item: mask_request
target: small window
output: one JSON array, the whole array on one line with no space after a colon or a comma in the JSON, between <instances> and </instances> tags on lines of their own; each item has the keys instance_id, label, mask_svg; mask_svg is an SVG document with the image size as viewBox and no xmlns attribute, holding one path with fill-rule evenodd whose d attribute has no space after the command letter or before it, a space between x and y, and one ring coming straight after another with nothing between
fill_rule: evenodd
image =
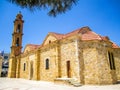
<instances>
[{"instance_id":1,"label":"small window","mask_svg":"<svg viewBox=\"0 0 120 90\"><path fill-rule=\"evenodd\" d=\"M110 52L108 52L108 56L110 65L110 69L112 70L112 65Z\"/></svg>"},{"instance_id":2,"label":"small window","mask_svg":"<svg viewBox=\"0 0 120 90\"><path fill-rule=\"evenodd\" d=\"M51 40L49 40L49 45L51 42Z\"/></svg>"},{"instance_id":3,"label":"small window","mask_svg":"<svg viewBox=\"0 0 120 90\"><path fill-rule=\"evenodd\" d=\"M18 34L20 32L20 28L21 26L22 25L18 24L17 31Z\"/></svg>"},{"instance_id":4,"label":"small window","mask_svg":"<svg viewBox=\"0 0 120 90\"><path fill-rule=\"evenodd\" d=\"M19 18L20 19L21 19L20 15Z\"/></svg>"},{"instance_id":5,"label":"small window","mask_svg":"<svg viewBox=\"0 0 120 90\"><path fill-rule=\"evenodd\" d=\"M23 70L24 72L26 69L26 63L24 63Z\"/></svg>"},{"instance_id":6,"label":"small window","mask_svg":"<svg viewBox=\"0 0 120 90\"><path fill-rule=\"evenodd\" d=\"M17 38L16 42L16 46L19 46L19 38Z\"/></svg>"},{"instance_id":7,"label":"small window","mask_svg":"<svg viewBox=\"0 0 120 90\"><path fill-rule=\"evenodd\" d=\"M108 51L108 56L110 65L110 69L113 70L115 70L115 65L113 53L109 52Z\"/></svg>"},{"instance_id":8,"label":"small window","mask_svg":"<svg viewBox=\"0 0 120 90\"><path fill-rule=\"evenodd\" d=\"M46 59L45 64L45 68L46 70L49 69L49 59Z\"/></svg>"},{"instance_id":9,"label":"small window","mask_svg":"<svg viewBox=\"0 0 120 90\"><path fill-rule=\"evenodd\" d=\"M111 54L112 62L112 67L114 71L115 69L115 65L114 56L112 52Z\"/></svg>"}]
</instances>

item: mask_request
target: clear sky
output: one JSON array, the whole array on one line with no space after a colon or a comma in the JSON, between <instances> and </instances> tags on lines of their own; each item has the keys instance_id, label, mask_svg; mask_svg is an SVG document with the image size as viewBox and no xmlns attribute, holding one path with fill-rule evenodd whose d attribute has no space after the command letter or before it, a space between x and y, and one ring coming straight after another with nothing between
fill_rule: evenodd
<instances>
[{"instance_id":1,"label":"clear sky","mask_svg":"<svg viewBox=\"0 0 120 90\"><path fill-rule=\"evenodd\" d=\"M21 11L23 16L24 21L24 27L23 34L24 32L23 39L23 50L26 44L41 44L49 32L53 32L62 33L64 34L85 26L89 26L94 32L103 36L108 36L111 40L112 41L119 45L120 45L120 33L119 35L120 29L120 0L79 0L78 4L77 5L72 7L72 9L68 11L64 14L58 15L58 16L54 18L47 15L47 10L43 10L39 11L31 12L27 9L23 9L20 7L16 5L10 3L5 0L0 0L0 41L1 39L0 46L0 50L4 50L6 52L10 52L10 48L12 43L13 21L15 20L15 18L19 11Z\"/></svg>"}]
</instances>

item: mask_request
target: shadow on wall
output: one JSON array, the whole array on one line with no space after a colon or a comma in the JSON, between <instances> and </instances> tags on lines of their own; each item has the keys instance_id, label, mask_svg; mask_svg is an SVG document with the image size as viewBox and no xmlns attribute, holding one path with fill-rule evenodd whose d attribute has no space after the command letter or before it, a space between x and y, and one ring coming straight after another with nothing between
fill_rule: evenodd
<instances>
[{"instance_id":1,"label":"shadow on wall","mask_svg":"<svg viewBox=\"0 0 120 90\"><path fill-rule=\"evenodd\" d=\"M117 81L117 84L120 84L120 81Z\"/></svg>"}]
</instances>

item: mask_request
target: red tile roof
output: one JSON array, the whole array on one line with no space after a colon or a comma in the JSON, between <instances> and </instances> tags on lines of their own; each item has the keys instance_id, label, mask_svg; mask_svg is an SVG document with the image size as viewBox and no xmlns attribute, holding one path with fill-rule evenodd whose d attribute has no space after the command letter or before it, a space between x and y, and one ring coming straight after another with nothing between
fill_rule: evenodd
<instances>
[{"instance_id":1,"label":"red tile roof","mask_svg":"<svg viewBox=\"0 0 120 90\"><path fill-rule=\"evenodd\" d=\"M61 39L66 38L70 36L77 35L75 34L80 34L81 36L81 40L97 40L110 41L111 42L108 36L102 36L98 34L94 33L96 32L90 31L92 30L88 27L85 27L78 29L66 34L65 34L52 33L54 32L50 33L55 36L57 39ZM112 42L113 43L112 47L113 45L113 48L119 48L119 46Z\"/></svg>"},{"instance_id":2,"label":"red tile roof","mask_svg":"<svg viewBox=\"0 0 120 90\"><path fill-rule=\"evenodd\" d=\"M31 48L35 49L39 47L41 46L39 45L31 44L27 44L28 47L33 47Z\"/></svg>"},{"instance_id":3,"label":"red tile roof","mask_svg":"<svg viewBox=\"0 0 120 90\"><path fill-rule=\"evenodd\" d=\"M119 46L117 44L113 43L112 42L112 47L115 48L119 48Z\"/></svg>"},{"instance_id":4,"label":"red tile roof","mask_svg":"<svg viewBox=\"0 0 120 90\"><path fill-rule=\"evenodd\" d=\"M51 34L57 38L58 39L62 39L64 35L64 34L55 33L53 32L48 33Z\"/></svg>"},{"instance_id":5,"label":"red tile roof","mask_svg":"<svg viewBox=\"0 0 120 90\"><path fill-rule=\"evenodd\" d=\"M80 39L85 40L108 40L110 39L106 36L104 37L97 34L92 31L91 30L89 27L84 27L79 29L78 29L66 34L62 34L54 33L53 32L50 34L54 35L57 39L62 39L73 35L80 34L82 38Z\"/></svg>"},{"instance_id":6,"label":"red tile roof","mask_svg":"<svg viewBox=\"0 0 120 90\"><path fill-rule=\"evenodd\" d=\"M34 50L40 47L41 45L29 44L28 44L25 46L30 48L29 52L30 51Z\"/></svg>"},{"instance_id":7,"label":"red tile roof","mask_svg":"<svg viewBox=\"0 0 120 90\"><path fill-rule=\"evenodd\" d=\"M96 32L90 31L92 30L88 27L84 27L79 29L78 29L66 34L61 34L52 32L48 33L51 34L57 38L59 40L69 37L74 35L79 34L81 35L81 40L97 40L110 41L111 42L109 38L110 37L105 36L101 36L101 35L94 33ZM26 46L30 47L30 50L33 50L38 48L42 46L40 45L29 44ZM113 48L119 48L119 46L112 42L113 44L112 43Z\"/></svg>"}]
</instances>

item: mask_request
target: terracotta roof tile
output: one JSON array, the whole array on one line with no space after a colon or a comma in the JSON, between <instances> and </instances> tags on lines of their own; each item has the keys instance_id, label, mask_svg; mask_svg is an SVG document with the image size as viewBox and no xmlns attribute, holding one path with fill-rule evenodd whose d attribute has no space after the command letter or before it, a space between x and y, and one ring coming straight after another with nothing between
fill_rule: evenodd
<instances>
[{"instance_id":1,"label":"terracotta roof tile","mask_svg":"<svg viewBox=\"0 0 120 90\"><path fill-rule=\"evenodd\" d=\"M102 40L101 36L91 31L89 31L83 34L82 35L82 40Z\"/></svg>"},{"instance_id":2,"label":"terracotta roof tile","mask_svg":"<svg viewBox=\"0 0 120 90\"><path fill-rule=\"evenodd\" d=\"M97 34L94 32L88 27L85 27L78 29L66 34L61 34L52 32L48 33L53 35L59 40L69 37L74 35L79 34L81 35L81 40L97 40L110 41L111 42L109 38L110 37L104 36L100 36L102 35ZM26 46L30 47L30 50L33 50L38 48L42 46L40 45L29 44ZM114 43L112 44L113 48L119 48L119 46Z\"/></svg>"},{"instance_id":3,"label":"terracotta roof tile","mask_svg":"<svg viewBox=\"0 0 120 90\"><path fill-rule=\"evenodd\" d=\"M81 35L81 39L84 40L97 40L110 41L111 42L108 36L102 36L98 34L97 34L94 32L88 27L83 27L79 29L78 29L66 34L62 34L54 33L52 31L52 33L57 39L61 39L66 38L73 35L80 34ZM112 44L113 48L118 48L120 47L116 44L114 43Z\"/></svg>"},{"instance_id":4,"label":"terracotta roof tile","mask_svg":"<svg viewBox=\"0 0 120 90\"><path fill-rule=\"evenodd\" d=\"M27 44L27 45L30 49L30 51L36 49L40 47L40 45L31 44Z\"/></svg>"},{"instance_id":5,"label":"terracotta roof tile","mask_svg":"<svg viewBox=\"0 0 120 90\"><path fill-rule=\"evenodd\" d=\"M64 35L64 34L55 33L53 32L48 33L53 35L58 39L62 39Z\"/></svg>"},{"instance_id":6,"label":"terracotta roof tile","mask_svg":"<svg viewBox=\"0 0 120 90\"><path fill-rule=\"evenodd\" d=\"M84 27L79 29L78 29L66 34L62 34L54 33L52 31L52 33L57 39L61 39L66 38L73 35L80 34L81 34L81 36L82 38L80 39L85 40L105 40L105 41L110 39L106 36L104 37L97 34L92 31L91 30L89 27Z\"/></svg>"},{"instance_id":7,"label":"terracotta roof tile","mask_svg":"<svg viewBox=\"0 0 120 90\"><path fill-rule=\"evenodd\" d=\"M113 43L112 42L112 47L115 48L119 48L119 46L117 44Z\"/></svg>"},{"instance_id":8,"label":"terracotta roof tile","mask_svg":"<svg viewBox=\"0 0 120 90\"><path fill-rule=\"evenodd\" d=\"M80 29L76 29L78 30L75 30L71 32L64 35L64 38L74 35L79 33Z\"/></svg>"}]
</instances>

